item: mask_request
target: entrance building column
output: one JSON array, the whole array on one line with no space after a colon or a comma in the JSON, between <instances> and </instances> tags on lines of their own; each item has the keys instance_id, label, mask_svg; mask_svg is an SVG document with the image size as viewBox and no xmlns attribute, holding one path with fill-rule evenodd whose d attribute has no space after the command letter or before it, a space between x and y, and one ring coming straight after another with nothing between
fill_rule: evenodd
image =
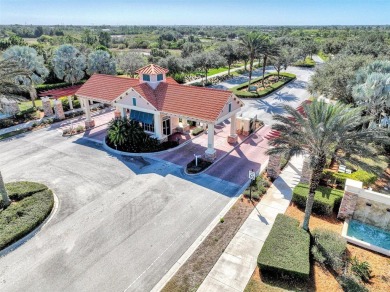
<instances>
[{"instance_id":1,"label":"entrance building column","mask_svg":"<svg viewBox=\"0 0 390 292\"><path fill-rule=\"evenodd\" d=\"M161 139L162 137L162 131L161 118L161 114L159 113L154 113L154 132L157 139Z\"/></svg>"},{"instance_id":2,"label":"entrance building column","mask_svg":"<svg viewBox=\"0 0 390 292\"><path fill-rule=\"evenodd\" d=\"M73 110L73 104L72 97L70 96L66 97L68 98L68 101L70 110Z\"/></svg>"},{"instance_id":3,"label":"entrance building column","mask_svg":"<svg viewBox=\"0 0 390 292\"><path fill-rule=\"evenodd\" d=\"M215 124L212 123L208 124L208 147L206 151L205 152L205 156L206 160L212 161L215 160L216 156L216 151L214 148L214 125Z\"/></svg>"},{"instance_id":4,"label":"entrance building column","mask_svg":"<svg viewBox=\"0 0 390 292\"><path fill-rule=\"evenodd\" d=\"M237 143L238 135L236 133L236 114L235 114L231 116L230 131L230 135L228 137L228 143L234 144Z\"/></svg>"},{"instance_id":5,"label":"entrance building column","mask_svg":"<svg viewBox=\"0 0 390 292\"><path fill-rule=\"evenodd\" d=\"M86 116L85 125L86 129L87 129L91 128L95 126L95 122L91 117L90 105L88 99L84 99L84 109Z\"/></svg>"},{"instance_id":6,"label":"entrance building column","mask_svg":"<svg viewBox=\"0 0 390 292\"><path fill-rule=\"evenodd\" d=\"M116 120L117 119L121 117L121 108L119 106L115 106L114 116Z\"/></svg>"}]
</instances>

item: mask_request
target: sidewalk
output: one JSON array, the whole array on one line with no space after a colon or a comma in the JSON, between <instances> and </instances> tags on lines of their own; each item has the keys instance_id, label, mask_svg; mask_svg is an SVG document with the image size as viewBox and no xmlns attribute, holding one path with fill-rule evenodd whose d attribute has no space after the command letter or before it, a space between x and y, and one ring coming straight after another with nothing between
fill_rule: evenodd
<instances>
[{"instance_id":1,"label":"sidewalk","mask_svg":"<svg viewBox=\"0 0 390 292\"><path fill-rule=\"evenodd\" d=\"M292 188L298 184L303 164L303 157L293 157L281 174L274 182L271 187L241 227L215 265L197 291L199 292L226 291L236 292L244 290L256 267L258 255L271 229L277 214L284 213L289 205L292 195Z\"/></svg>"}]
</instances>

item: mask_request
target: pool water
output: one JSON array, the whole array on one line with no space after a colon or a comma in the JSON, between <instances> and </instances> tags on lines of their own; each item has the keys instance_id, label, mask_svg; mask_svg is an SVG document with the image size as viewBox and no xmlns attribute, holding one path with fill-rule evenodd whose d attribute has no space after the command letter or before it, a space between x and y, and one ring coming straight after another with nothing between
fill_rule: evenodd
<instances>
[{"instance_id":1,"label":"pool water","mask_svg":"<svg viewBox=\"0 0 390 292\"><path fill-rule=\"evenodd\" d=\"M353 237L357 239L371 244L385 249L390 250L390 232L380 228L370 225L368 225L356 220L350 220L347 232L347 236Z\"/></svg>"}]
</instances>

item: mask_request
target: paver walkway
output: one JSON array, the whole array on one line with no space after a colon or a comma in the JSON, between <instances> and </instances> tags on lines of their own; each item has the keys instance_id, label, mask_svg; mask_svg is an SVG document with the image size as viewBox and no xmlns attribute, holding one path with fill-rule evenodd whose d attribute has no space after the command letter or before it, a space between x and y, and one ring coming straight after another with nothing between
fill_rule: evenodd
<instances>
[{"instance_id":1,"label":"paver walkway","mask_svg":"<svg viewBox=\"0 0 390 292\"><path fill-rule=\"evenodd\" d=\"M221 292L219 291L232 292L243 291L247 284L256 267L258 255L271 229L277 215L286 211L292 197L292 190L299 182L303 161L303 157L293 157L281 174L276 180L239 230L206 278L198 290L198 292Z\"/></svg>"}]
</instances>

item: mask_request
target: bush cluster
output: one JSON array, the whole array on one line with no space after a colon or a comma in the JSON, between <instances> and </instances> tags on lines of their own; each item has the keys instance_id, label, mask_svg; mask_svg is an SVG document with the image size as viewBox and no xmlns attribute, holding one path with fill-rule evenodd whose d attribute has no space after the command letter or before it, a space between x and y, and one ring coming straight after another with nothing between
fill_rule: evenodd
<instances>
[{"instance_id":1,"label":"bush cluster","mask_svg":"<svg viewBox=\"0 0 390 292\"><path fill-rule=\"evenodd\" d=\"M259 200L262 195L266 193L268 188L270 187L270 182L265 178L260 175L258 176L257 176L255 181L253 181L250 185L244 192L244 196L248 198L251 196L253 200ZM250 187L252 190L252 192L250 192Z\"/></svg>"},{"instance_id":2,"label":"bush cluster","mask_svg":"<svg viewBox=\"0 0 390 292\"><path fill-rule=\"evenodd\" d=\"M198 127L192 130L192 135L195 136L199 135L200 134L204 131L204 128L202 127Z\"/></svg>"},{"instance_id":3,"label":"bush cluster","mask_svg":"<svg viewBox=\"0 0 390 292\"><path fill-rule=\"evenodd\" d=\"M315 260L332 268L336 272L340 270L344 267L345 260L345 256L347 245L346 240L340 235L332 231L324 229L315 229L312 233L314 240L314 244L312 249L312 253Z\"/></svg>"},{"instance_id":4,"label":"bush cluster","mask_svg":"<svg viewBox=\"0 0 390 292\"><path fill-rule=\"evenodd\" d=\"M48 84L44 84L36 85L35 87L38 93L48 90L61 88L71 86L73 85L71 83L61 82L60 83ZM81 80L81 81L74 84L75 85L77 85L82 84L86 82L86 80Z\"/></svg>"},{"instance_id":5,"label":"bush cluster","mask_svg":"<svg viewBox=\"0 0 390 292\"><path fill-rule=\"evenodd\" d=\"M344 291L353 292L368 292L369 290L362 284L359 281L355 276L348 274L344 274L346 275L343 275L338 278L338 282L340 283L343 288Z\"/></svg>"},{"instance_id":6,"label":"bush cluster","mask_svg":"<svg viewBox=\"0 0 390 292\"><path fill-rule=\"evenodd\" d=\"M42 222L51 212L54 202L53 194L50 190L40 184L36 184L24 182L19 186L17 186L18 183L11 184L6 184L6 188L10 191L11 198L21 198L17 203L13 203L6 209L1 211L0 216L0 250L10 245L30 232Z\"/></svg>"},{"instance_id":7,"label":"bush cluster","mask_svg":"<svg viewBox=\"0 0 390 292\"><path fill-rule=\"evenodd\" d=\"M47 189L47 186L39 183L24 181L19 181L21 182L17 182L7 183L6 186L7 191L10 198L12 200L18 201L24 199L24 198L32 195L33 194Z\"/></svg>"},{"instance_id":8,"label":"bush cluster","mask_svg":"<svg viewBox=\"0 0 390 292\"><path fill-rule=\"evenodd\" d=\"M107 133L106 140L107 145L112 148L120 151L132 153L141 153L162 151L171 148L175 147L179 145L179 141L168 141L161 143L155 138L149 136L143 129L138 121L127 119L129 118L120 118L118 119L114 119L110 122Z\"/></svg>"},{"instance_id":9,"label":"bush cluster","mask_svg":"<svg viewBox=\"0 0 390 292\"><path fill-rule=\"evenodd\" d=\"M343 191L330 188L322 186L319 186L315 193L314 202L312 210L313 213L321 215L332 215L333 212L338 210L343 196ZM307 184L300 183L294 188L293 193L292 201L300 208L305 208L308 194L309 194L309 185Z\"/></svg>"},{"instance_id":10,"label":"bush cluster","mask_svg":"<svg viewBox=\"0 0 390 292\"><path fill-rule=\"evenodd\" d=\"M346 179L351 179L363 182L363 186L367 186L371 185L376 182L377 178L378 178L377 175L368 172L361 169L360 169L350 174L334 172L330 171L324 171L322 179L328 181L332 182L331 183L335 182L340 185L340 186L344 190L345 186Z\"/></svg>"},{"instance_id":11,"label":"bush cluster","mask_svg":"<svg viewBox=\"0 0 390 292\"><path fill-rule=\"evenodd\" d=\"M294 279L306 280L309 278L310 268L310 261L309 257L310 253L310 235L299 226L299 222L295 219L282 214L278 214L271 230L266 240L258 257L258 265L262 273L268 273L273 276Z\"/></svg>"},{"instance_id":12,"label":"bush cluster","mask_svg":"<svg viewBox=\"0 0 390 292\"><path fill-rule=\"evenodd\" d=\"M234 87L231 89L236 96L243 98L248 98L255 97L253 98L263 97L269 94L278 89L282 86L288 83L296 78L296 75L289 73L285 73L283 72L279 75L287 78L283 81L279 81L265 88L264 90L255 92L250 92L243 90L248 87L249 83L250 82L246 82L238 86ZM259 77L252 80L251 79L251 84L255 83L263 79L261 78L263 77ZM265 78L272 76L277 76L277 73L271 73L264 75L264 77Z\"/></svg>"}]
</instances>

